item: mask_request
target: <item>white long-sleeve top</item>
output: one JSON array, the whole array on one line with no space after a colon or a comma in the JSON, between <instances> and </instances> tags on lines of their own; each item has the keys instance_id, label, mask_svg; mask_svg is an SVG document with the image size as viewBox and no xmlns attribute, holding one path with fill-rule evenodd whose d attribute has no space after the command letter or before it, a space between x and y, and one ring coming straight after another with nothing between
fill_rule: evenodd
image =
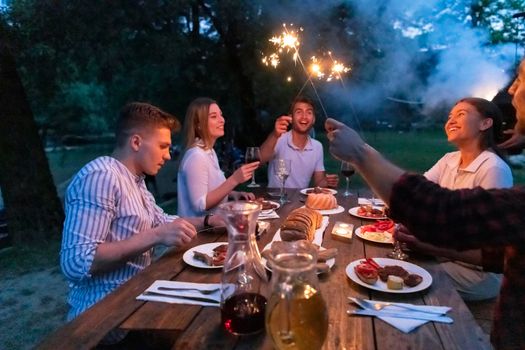
<instances>
[{"instance_id":1,"label":"white long-sleeve top","mask_svg":"<svg viewBox=\"0 0 525 350\"><path fill-rule=\"evenodd\" d=\"M202 216L206 214L206 200L207 194L221 185L226 179L223 172L220 168L216 152L212 149L206 150L198 143L193 147L189 148L185 153L179 167L177 182L178 196L178 215L185 217ZM223 200L227 201L227 195Z\"/></svg>"}]
</instances>

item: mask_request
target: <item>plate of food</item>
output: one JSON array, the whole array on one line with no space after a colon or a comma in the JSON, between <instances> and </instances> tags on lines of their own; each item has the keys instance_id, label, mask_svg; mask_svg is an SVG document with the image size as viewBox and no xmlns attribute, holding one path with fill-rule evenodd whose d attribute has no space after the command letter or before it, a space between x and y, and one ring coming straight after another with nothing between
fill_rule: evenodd
<instances>
[{"instance_id":1,"label":"plate of food","mask_svg":"<svg viewBox=\"0 0 525 350\"><path fill-rule=\"evenodd\" d=\"M361 205L356 207L349 209L349 214L360 218L376 220L380 220L387 219L387 217L385 214L385 207L381 206Z\"/></svg>"},{"instance_id":2,"label":"plate of food","mask_svg":"<svg viewBox=\"0 0 525 350\"><path fill-rule=\"evenodd\" d=\"M266 200L262 199L263 200L258 199L257 202L261 203L262 209L261 207L261 212L264 213L270 212L276 210L280 208L280 204L278 202Z\"/></svg>"},{"instance_id":3,"label":"plate of food","mask_svg":"<svg viewBox=\"0 0 525 350\"><path fill-rule=\"evenodd\" d=\"M335 257L338 251L337 248L332 248L328 249L315 245L318 249L317 263L316 264L317 274L327 273L335 264ZM275 241L270 244L261 252L263 265L265 266L267 270L272 271L272 265L267 258L273 253L271 251L274 244L280 244L281 241Z\"/></svg>"},{"instance_id":4,"label":"plate of food","mask_svg":"<svg viewBox=\"0 0 525 350\"><path fill-rule=\"evenodd\" d=\"M355 230L355 234L362 239L365 240L377 243L393 244L393 234L395 229L395 225L392 220L386 219L388 220L381 220L369 225L364 225L359 227Z\"/></svg>"},{"instance_id":5,"label":"plate of food","mask_svg":"<svg viewBox=\"0 0 525 350\"><path fill-rule=\"evenodd\" d=\"M367 288L388 293L411 293L420 291L429 287L432 283L432 276L424 269L417 265L404 261L386 258L366 258L353 261L346 268L346 273L349 278L356 283Z\"/></svg>"},{"instance_id":6,"label":"plate of food","mask_svg":"<svg viewBox=\"0 0 525 350\"><path fill-rule=\"evenodd\" d=\"M227 252L228 242L214 242L212 243L204 244L188 249L183 255L183 259L187 264L198 268L213 269L222 268Z\"/></svg>"},{"instance_id":7,"label":"plate of food","mask_svg":"<svg viewBox=\"0 0 525 350\"><path fill-rule=\"evenodd\" d=\"M313 187L315 188L307 188L300 190L300 193L306 195L310 194L311 193L321 193L330 194L334 195L337 194L337 191L333 189L329 188Z\"/></svg>"}]
</instances>

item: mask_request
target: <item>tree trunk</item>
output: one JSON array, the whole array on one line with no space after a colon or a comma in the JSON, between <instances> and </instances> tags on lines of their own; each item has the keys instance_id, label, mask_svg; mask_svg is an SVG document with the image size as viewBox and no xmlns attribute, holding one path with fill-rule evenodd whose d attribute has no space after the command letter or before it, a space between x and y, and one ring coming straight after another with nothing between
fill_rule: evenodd
<instances>
[{"instance_id":1,"label":"tree trunk","mask_svg":"<svg viewBox=\"0 0 525 350\"><path fill-rule=\"evenodd\" d=\"M200 5L210 18L215 28L219 34L220 38L226 49L230 69L236 78L238 91L235 92L240 98L241 118L236 125L235 133L235 143L242 148L249 146L258 146L263 142L266 136L260 132L261 128L257 120L257 111L255 105L255 95L252 80L246 72L246 66L256 61L253 48L248 48L238 49L242 45L246 46L249 43L243 43L239 42L239 32L243 29L239 27L239 22L234 15L228 16L228 9L216 9L215 13L226 14L220 18L201 0ZM242 51L244 56L242 58L240 51Z\"/></svg>"},{"instance_id":2,"label":"tree trunk","mask_svg":"<svg viewBox=\"0 0 525 350\"><path fill-rule=\"evenodd\" d=\"M9 232L15 244L34 243L54 237L59 237L64 216L63 210L54 185L48 163L32 112L19 76L9 42L7 25L0 20L0 156L0 186L2 190L6 211Z\"/></svg>"}]
</instances>

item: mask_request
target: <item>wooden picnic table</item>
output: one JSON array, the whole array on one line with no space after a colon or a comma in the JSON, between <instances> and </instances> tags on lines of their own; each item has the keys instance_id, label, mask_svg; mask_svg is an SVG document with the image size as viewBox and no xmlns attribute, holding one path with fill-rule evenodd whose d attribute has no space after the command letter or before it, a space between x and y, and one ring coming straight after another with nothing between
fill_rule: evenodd
<instances>
[{"instance_id":1,"label":"wooden picnic table","mask_svg":"<svg viewBox=\"0 0 525 350\"><path fill-rule=\"evenodd\" d=\"M323 246L327 248L338 248L338 253L335 264L329 273L320 276L320 287L329 312L328 334L322 349L491 349L488 336L484 334L467 307L453 287L448 277L435 260L411 254L409 261L426 269L433 277L432 285L424 291L407 294L394 294L374 291L356 284L347 277L345 269L350 262L366 257L383 257L393 249L391 245L371 243L354 236L351 243L334 240L330 234L336 220L351 223L356 227L372 222L351 216L347 210L357 205L357 196L343 197L338 193L338 203L345 208L344 212L330 216L330 221L324 235ZM115 328L147 332L164 338L167 348L178 349L273 349L271 341L265 332L250 336L235 336L222 329L219 308L141 301L134 299L156 280L173 280L214 283L220 282L221 270L201 269L187 265L181 258L185 250L171 250L119 288L75 319L50 334L37 348L44 349L89 349L95 347L108 332ZM413 331L406 334L378 319L366 316L350 316L345 312L350 306L347 300L348 296L419 304L451 306L452 310L447 314L455 320L452 324L429 322ZM269 243L280 224L291 210L302 205L305 197L297 190L287 189L291 201L277 211L281 218L272 220L269 230L259 238L259 249ZM228 241L225 234L200 234L189 247L216 241ZM267 193L261 188L261 194Z\"/></svg>"}]
</instances>

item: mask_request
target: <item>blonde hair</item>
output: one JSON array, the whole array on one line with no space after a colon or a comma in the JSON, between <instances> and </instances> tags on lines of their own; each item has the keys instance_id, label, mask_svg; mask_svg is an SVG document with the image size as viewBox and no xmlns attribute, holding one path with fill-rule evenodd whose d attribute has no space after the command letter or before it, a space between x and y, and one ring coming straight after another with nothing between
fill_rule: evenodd
<instances>
[{"instance_id":1,"label":"blonde hair","mask_svg":"<svg viewBox=\"0 0 525 350\"><path fill-rule=\"evenodd\" d=\"M212 104L217 104L217 102L212 99L204 97L199 97L191 102L187 109L185 118L183 131L185 148L187 149L193 146L197 137L203 141L205 149L211 149L213 145L211 137L209 133L208 126L209 109Z\"/></svg>"}]
</instances>

